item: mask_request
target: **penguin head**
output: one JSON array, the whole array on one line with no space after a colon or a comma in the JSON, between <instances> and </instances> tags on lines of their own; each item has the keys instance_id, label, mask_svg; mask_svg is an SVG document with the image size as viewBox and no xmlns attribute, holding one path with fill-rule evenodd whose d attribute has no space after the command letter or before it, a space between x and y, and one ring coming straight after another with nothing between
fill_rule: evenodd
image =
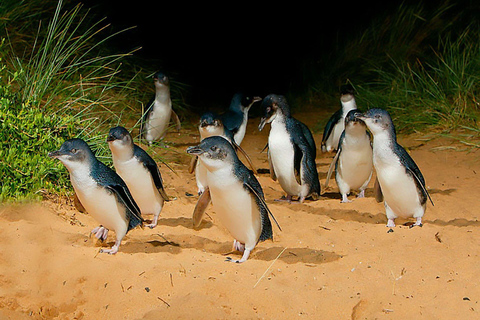
<instances>
[{"instance_id":1,"label":"penguin head","mask_svg":"<svg viewBox=\"0 0 480 320\"><path fill-rule=\"evenodd\" d=\"M211 112L206 112L201 116L199 126L200 128L215 127L223 127L223 124L221 120L215 113Z\"/></svg>"},{"instance_id":2,"label":"penguin head","mask_svg":"<svg viewBox=\"0 0 480 320\"><path fill-rule=\"evenodd\" d=\"M224 134L225 130L223 123L217 114L210 112L206 112L201 116L199 126L199 131L201 140L207 137L216 135L220 135L220 136Z\"/></svg>"},{"instance_id":3,"label":"penguin head","mask_svg":"<svg viewBox=\"0 0 480 320\"><path fill-rule=\"evenodd\" d=\"M187 148L187 153L198 156L205 165L209 170L213 171L220 168L225 166L226 164L235 162L236 154L231 144L225 138L218 136L211 136L203 139L199 145Z\"/></svg>"},{"instance_id":4,"label":"penguin head","mask_svg":"<svg viewBox=\"0 0 480 320\"><path fill-rule=\"evenodd\" d=\"M395 130L392 119L387 111L383 109L374 108L369 110L361 115L357 115L357 118L364 121L367 126L374 136L386 132L395 135Z\"/></svg>"},{"instance_id":5,"label":"penguin head","mask_svg":"<svg viewBox=\"0 0 480 320\"><path fill-rule=\"evenodd\" d=\"M59 150L55 151L49 153L48 156L59 160L66 166L69 171L74 170L87 164L90 164L95 157L93 153L87 143L83 140L78 138L73 138L65 141L62 145Z\"/></svg>"},{"instance_id":6,"label":"penguin head","mask_svg":"<svg viewBox=\"0 0 480 320\"><path fill-rule=\"evenodd\" d=\"M266 123L271 123L276 117L279 112L283 114L286 117L290 117L290 109L286 100L284 96L273 94L271 94L263 99L262 105L263 111L263 115L260 121L259 128L259 132L263 129Z\"/></svg>"},{"instance_id":7,"label":"penguin head","mask_svg":"<svg viewBox=\"0 0 480 320\"><path fill-rule=\"evenodd\" d=\"M240 92L239 92L235 94L234 94L229 107L230 110L237 111L244 113L246 111L248 111L253 104L254 103L263 99L259 98L261 97L255 96L246 95Z\"/></svg>"},{"instance_id":8,"label":"penguin head","mask_svg":"<svg viewBox=\"0 0 480 320\"><path fill-rule=\"evenodd\" d=\"M153 76L155 87L158 87L169 86L169 79L164 73L160 72L156 72Z\"/></svg>"},{"instance_id":9,"label":"penguin head","mask_svg":"<svg viewBox=\"0 0 480 320\"><path fill-rule=\"evenodd\" d=\"M354 97L354 89L352 85L350 84L346 84L341 86L340 91L341 96L340 98L342 102L347 102L353 99Z\"/></svg>"},{"instance_id":10,"label":"penguin head","mask_svg":"<svg viewBox=\"0 0 480 320\"><path fill-rule=\"evenodd\" d=\"M133 150L133 141L131 135L124 127L118 126L117 127L111 128L107 137L107 141L110 148L113 153L120 152L124 150L128 150L129 151Z\"/></svg>"}]
</instances>

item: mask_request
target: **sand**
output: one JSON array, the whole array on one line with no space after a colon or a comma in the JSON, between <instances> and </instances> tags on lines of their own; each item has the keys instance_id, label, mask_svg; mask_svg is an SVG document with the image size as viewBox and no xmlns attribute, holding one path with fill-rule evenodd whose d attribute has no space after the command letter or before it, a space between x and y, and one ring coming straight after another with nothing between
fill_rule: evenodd
<instances>
[{"instance_id":1,"label":"sand","mask_svg":"<svg viewBox=\"0 0 480 320\"><path fill-rule=\"evenodd\" d=\"M342 203L334 179L320 200L288 204L273 201L283 195L281 187L266 174L258 174L269 207L284 231L274 227L274 240L259 243L246 263L240 264L225 262L226 254L238 259L239 253L230 253L233 239L218 221L211 205L199 230L193 230L191 216L197 200L195 178L187 172L190 157L184 150L199 141L195 126L186 123L180 133L171 132L166 136L171 148L158 151L176 172L161 166L167 193L177 199L166 203L156 229L136 229L127 234L117 255L100 254L99 244L88 234L97 224L89 215L76 211L71 199L49 199L40 204L2 206L0 213L0 319L450 319L480 319L479 252L480 235L478 175L480 171L478 150L441 138L425 139L426 134L399 136L399 142L408 149L424 175L435 206L428 204L423 227L410 228L402 224L412 221L399 219L393 233L387 233L384 206L373 198L373 178L364 198ZM260 152L267 140L269 126L258 133L258 117L249 122L243 146L258 169L268 169L266 154ZM318 153L317 164L322 187L333 155ZM306 112L295 116L312 127L319 119L319 114ZM112 246L114 241L112 232L105 245ZM318 146L322 138L320 133L314 135Z\"/></svg>"}]
</instances>

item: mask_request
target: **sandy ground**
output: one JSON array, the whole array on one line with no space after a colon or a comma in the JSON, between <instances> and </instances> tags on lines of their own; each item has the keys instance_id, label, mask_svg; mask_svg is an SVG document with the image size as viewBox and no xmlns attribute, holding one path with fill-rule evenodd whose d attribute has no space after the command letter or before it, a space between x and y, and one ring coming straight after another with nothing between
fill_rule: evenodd
<instances>
[{"instance_id":1,"label":"sandy ground","mask_svg":"<svg viewBox=\"0 0 480 320\"><path fill-rule=\"evenodd\" d=\"M268 174L259 174L258 179L263 187L268 205L282 227L283 232L274 227L274 240L260 243L245 264L225 263L225 255L231 251L232 238L218 222L214 210L210 207L199 231L192 228L191 216L197 200L195 178L186 171L190 158L184 150L198 141L198 135L192 126L179 133L169 133L166 139L173 145L165 151L159 150L176 173L160 166L168 194L178 199L165 204L157 229L136 229L127 234L117 255L99 254L99 245L88 234L97 224L89 215L77 212L70 201L61 199L46 201L40 205L2 207L0 213L0 319L345 319L480 319L479 253L480 233L479 191L480 157L479 151L442 139L424 139L424 135L402 136L398 139L411 153L424 175L435 206L428 205L423 227L410 229L399 219L394 233L387 233L384 207L373 198L372 181L364 199L355 199L350 203L341 203L335 181L319 201L292 204L275 202L283 193L279 184L271 180ZM250 120L243 146L258 168L268 169L266 154L260 152L267 140L269 125L261 132L257 131L258 117ZM332 156L318 153L317 166L323 187ZM306 112L296 116L312 127L320 119L318 114ZM320 133L314 135L318 146L322 138ZM111 246L114 241L112 232L106 245Z\"/></svg>"}]
</instances>

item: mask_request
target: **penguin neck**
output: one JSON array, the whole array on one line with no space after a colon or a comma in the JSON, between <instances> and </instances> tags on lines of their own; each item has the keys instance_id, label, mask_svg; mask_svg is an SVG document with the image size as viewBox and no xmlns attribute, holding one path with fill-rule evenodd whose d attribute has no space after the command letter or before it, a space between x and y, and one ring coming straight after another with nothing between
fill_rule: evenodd
<instances>
[{"instance_id":1,"label":"penguin neck","mask_svg":"<svg viewBox=\"0 0 480 320\"><path fill-rule=\"evenodd\" d=\"M397 143L395 134L393 132L386 130L384 130L373 134L373 146L374 150L380 150L391 149Z\"/></svg>"},{"instance_id":2,"label":"penguin neck","mask_svg":"<svg viewBox=\"0 0 480 320\"><path fill-rule=\"evenodd\" d=\"M132 146L121 146L123 147L119 147L111 148L113 161L119 161L124 162L129 160L133 157L134 153L134 147Z\"/></svg>"},{"instance_id":3,"label":"penguin neck","mask_svg":"<svg viewBox=\"0 0 480 320\"><path fill-rule=\"evenodd\" d=\"M272 121L271 125L275 127L276 126L285 126L287 117L280 109L277 109L275 118Z\"/></svg>"},{"instance_id":4,"label":"penguin neck","mask_svg":"<svg viewBox=\"0 0 480 320\"><path fill-rule=\"evenodd\" d=\"M342 107L342 111L345 116L349 111L350 111L358 108L357 107L354 97L350 100L345 102L341 100Z\"/></svg>"},{"instance_id":5,"label":"penguin neck","mask_svg":"<svg viewBox=\"0 0 480 320\"><path fill-rule=\"evenodd\" d=\"M170 99L170 91L168 86L162 85L156 87L155 97L155 101L159 102L160 103L165 103L169 101Z\"/></svg>"}]
</instances>

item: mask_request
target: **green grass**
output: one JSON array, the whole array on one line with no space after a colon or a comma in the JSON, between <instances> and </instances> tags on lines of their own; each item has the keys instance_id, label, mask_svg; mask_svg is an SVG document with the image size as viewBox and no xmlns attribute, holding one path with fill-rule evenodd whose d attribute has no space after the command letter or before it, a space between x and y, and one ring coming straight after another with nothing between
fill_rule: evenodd
<instances>
[{"instance_id":1,"label":"green grass","mask_svg":"<svg viewBox=\"0 0 480 320\"><path fill-rule=\"evenodd\" d=\"M327 92L338 101L338 86L348 81L356 87L358 104L361 110L376 107L389 110L393 117L398 130L407 132L429 130L447 133L465 127L478 127L477 123L479 112L478 95L480 87L480 46L478 40L480 36L479 19L475 12L459 6L454 6L447 2L442 2L432 9L419 4L409 5L403 4L390 13L373 21L371 25L342 43L324 60L329 62L315 69L316 76L312 82L311 96Z\"/></svg>"},{"instance_id":2,"label":"green grass","mask_svg":"<svg viewBox=\"0 0 480 320\"><path fill-rule=\"evenodd\" d=\"M100 160L111 165L111 157L105 139L109 129L117 124L131 129L136 126L142 110L141 104L147 101L142 85L147 82L146 75L153 72L133 67L129 60L134 52L118 53L111 49L110 42L118 33L113 33L102 19L96 20L81 6L60 0L53 5L39 0L23 1L4 0L0 5L0 37L2 41L0 48L0 136L0 172L2 179L0 202L42 200L42 194L51 192L66 194L71 191L67 170L59 161L48 158L48 152L58 149L65 139L76 137L84 138L93 148ZM179 84L173 91L174 101L181 102L177 100L182 88ZM153 87L150 79L149 87Z\"/></svg>"}]
</instances>

